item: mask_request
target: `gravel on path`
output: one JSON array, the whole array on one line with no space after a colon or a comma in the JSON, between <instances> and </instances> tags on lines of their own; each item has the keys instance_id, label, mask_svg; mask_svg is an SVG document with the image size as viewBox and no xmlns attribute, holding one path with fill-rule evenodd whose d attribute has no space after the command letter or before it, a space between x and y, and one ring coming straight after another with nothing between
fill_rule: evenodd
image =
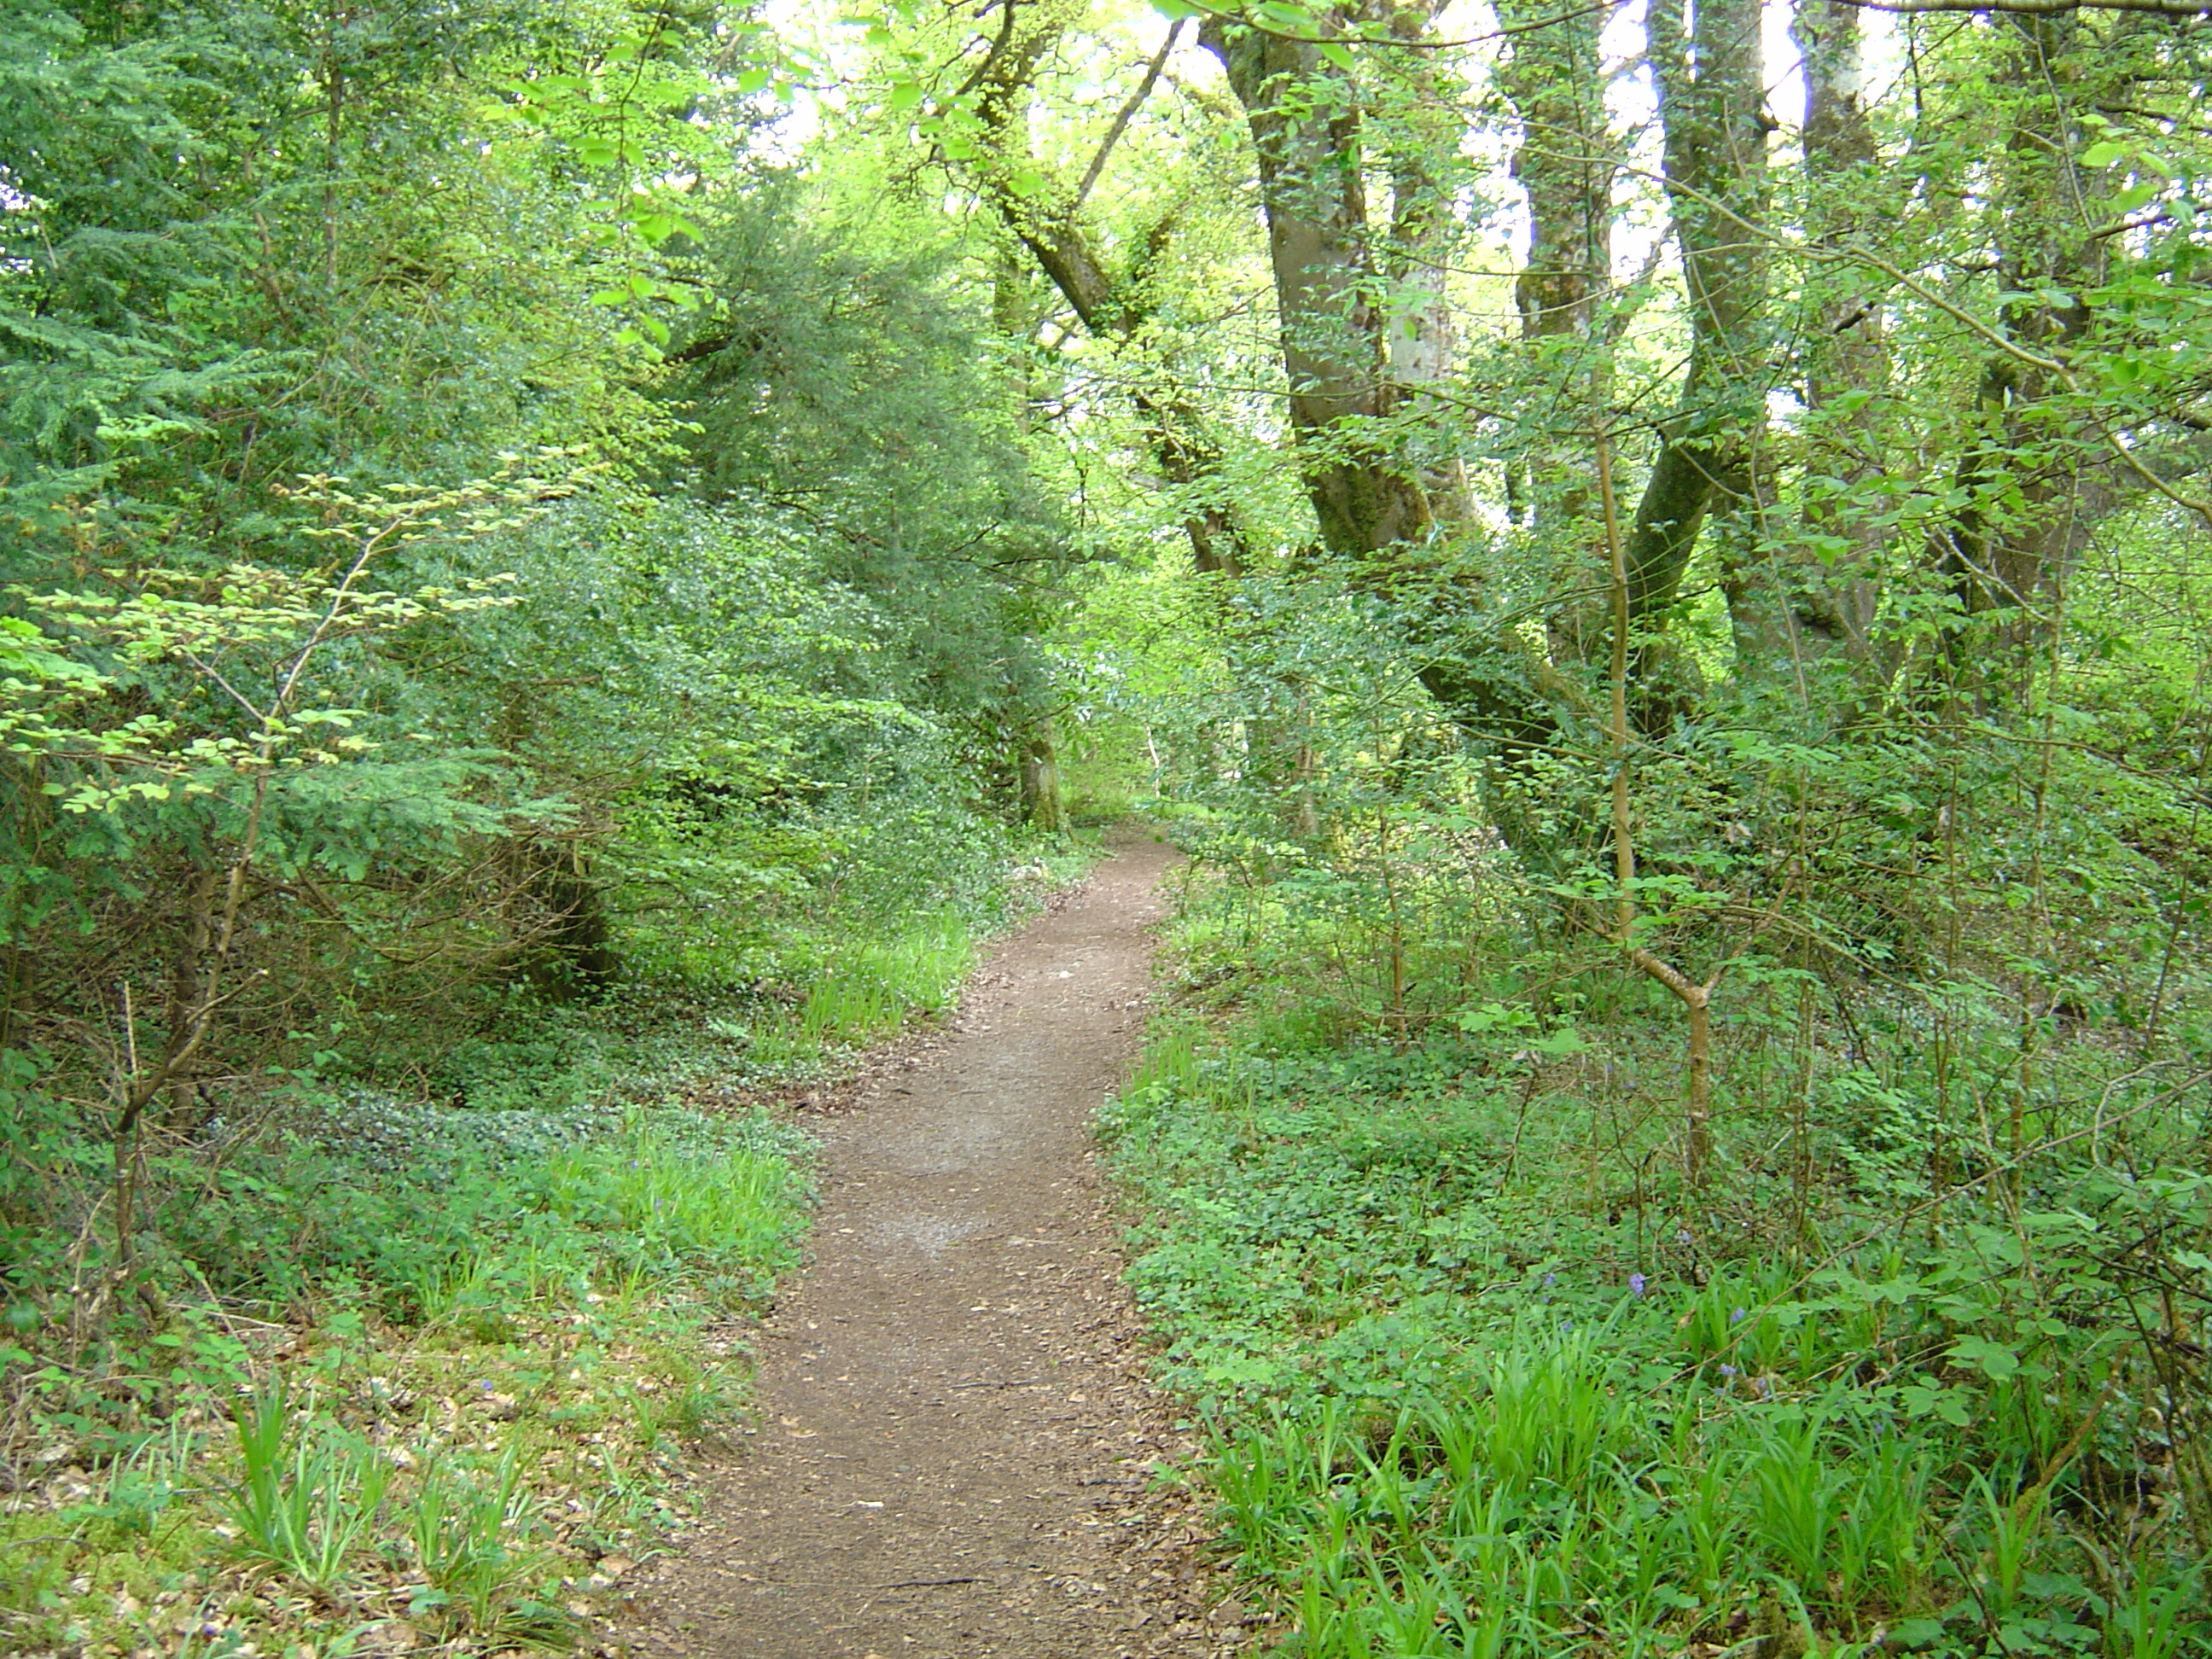
<instances>
[{"instance_id":1,"label":"gravel on path","mask_svg":"<svg viewBox=\"0 0 2212 1659\"><path fill-rule=\"evenodd\" d=\"M643 1659L1209 1659L1244 1650L1243 1612L1214 1565L1192 1501L1153 1480L1153 1469L1194 1449L1171 1407L1146 1385L1144 1336L1124 1287L1121 1232L1090 1141L1092 1115L1133 1062L1142 1036L1158 885L1174 856L1148 836L1132 836L1066 900L995 951L971 982L951 1026L872 1075L846 1114L826 1119L812 1261L760 1333L754 1425L703 1481L702 1524L639 1588L617 1643Z\"/></svg>"}]
</instances>

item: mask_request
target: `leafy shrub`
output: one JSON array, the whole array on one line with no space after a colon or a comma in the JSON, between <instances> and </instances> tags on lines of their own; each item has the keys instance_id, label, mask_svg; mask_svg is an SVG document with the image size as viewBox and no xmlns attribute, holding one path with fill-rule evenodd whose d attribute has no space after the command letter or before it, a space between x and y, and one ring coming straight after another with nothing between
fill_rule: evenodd
<instances>
[{"instance_id":1,"label":"leafy shrub","mask_svg":"<svg viewBox=\"0 0 2212 1659\"><path fill-rule=\"evenodd\" d=\"M1668 1128L1607 1086L1664 1057L1635 1000L1547 1015L1493 979L1416 1042L1315 1032L1292 1020L1300 970L1261 951L1256 971L1210 980L1203 968L1246 898L1232 887L1182 935L1194 998L1243 1000L1211 1029L1185 1016L1164 1028L1101 1127L1146 1211L1133 1282L1167 1340L1163 1375L1200 1401L1215 1428L1206 1472L1243 1564L1296 1623L1304 1654L1551 1655L1581 1642L1625 1653L1763 1641L1775 1652L2188 1654L2212 1637L2198 1561L2212 1498L2198 1472L2203 1396L2171 1345L2212 1310L2212 1183L2191 1164L2193 1129L2167 1112L2180 1066L2045 1097L2017 1152L1947 1115L1933 1079L1907 1066L1822 1069L1832 1100L1867 1105L1816 1123L1731 1093L1732 1136L1802 1137L1805 1152L1732 1167L1695 1198L1646 1170ZM2100 1054L2051 1054L2054 1078L2099 1077ZM1990 1089L2008 1081L2002 1042L1990 1037ZM1981 1062L1954 1042L1951 1085Z\"/></svg>"}]
</instances>

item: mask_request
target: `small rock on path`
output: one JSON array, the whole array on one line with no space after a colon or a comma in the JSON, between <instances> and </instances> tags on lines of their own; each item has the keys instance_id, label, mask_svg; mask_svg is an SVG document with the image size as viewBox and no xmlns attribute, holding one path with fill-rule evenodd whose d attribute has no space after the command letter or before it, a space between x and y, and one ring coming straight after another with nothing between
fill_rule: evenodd
<instances>
[{"instance_id":1,"label":"small rock on path","mask_svg":"<svg viewBox=\"0 0 2212 1659\"><path fill-rule=\"evenodd\" d=\"M950 1032L865 1087L852 1113L827 1122L812 1267L781 1301L759 1343L756 1422L733 1456L706 1477L702 1526L642 1586L617 1645L646 1659L1208 1659L1241 1650L1240 1609L1208 1569L1204 1530L1187 1501L1154 1486L1152 1467L1193 1449L1145 1377L1141 1331L1123 1286L1120 1232L1091 1152L1091 1116L1135 1057L1142 1034L1158 885L1173 855L1147 836L1125 845L1071 898L996 951L974 980Z\"/></svg>"}]
</instances>

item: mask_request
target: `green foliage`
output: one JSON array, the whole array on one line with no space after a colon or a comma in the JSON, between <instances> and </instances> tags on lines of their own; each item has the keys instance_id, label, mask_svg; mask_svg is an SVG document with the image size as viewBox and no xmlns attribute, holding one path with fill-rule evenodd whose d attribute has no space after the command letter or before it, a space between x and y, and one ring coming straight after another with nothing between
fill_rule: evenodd
<instances>
[{"instance_id":1,"label":"green foliage","mask_svg":"<svg viewBox=\"0 0 2212 1659\"><path fill-rule=\"evenodd\" d=\"M1295 1625L1298 1653L1549 1654L1579 1640L1632 1652L1766 1638L1811 1652L2185 1652L2209 1631L2197 1565L2209 1496L2168 1425L2195 1386L2172 1362L2169 1334L2212 1299L2196 1255L2212 1220L2191 1126L2166 1115L2185 1068L2115 1079L2098 1044L2045 1053L2049 1080L2021 1144L1950 1118L1940 1092L2011 1086L2017 1054L1995 1030L1934 1076L1912 1065L1913 1023L1886 1028L1883 1072L1816 1060L1811 1090L1831 1104L1807 1121L1802 1058L1761 1079L1739 1048L1727 1099L1735 1157L1703 1191L1686 1190L1662 1162L1670 1118L1638 1077L1668 1071L1663 1011L1635 981L1530 996L1532 951L1459 987L1458 1012L1405 1040L1382 999L1316 1022L1335 997L1330 954L1388 953L1351 914L1308 921L1295 866L1255 910L1250 879L1225 860L1182 925L1184 994L1235 1009L1218 1035L1188 1014L1161 1033L1103 1127L1146 1215L1133 1282L1169 1341L1163 1375L1206 1407L1217 1439L1206 1468L1243 1566ZM1737 1019L1791 1008L1798 981L1753 974ZM1863 1032L1902 1011L1858 1009Z\"/></svg>"},{"instance_id":2,"label":"green foliage","mask_svg":"<svg viewBox=\"0 0 2212 1659\"><path fill-rule=\"evenodd\" d=\"M520 1478L516 1449L511 1447L488 1476L440 1478L434 1468L424 1475L413 1498L411 1541L425 1587L410 1602L410 1612L443 1614L445 1621L490 1643L512 1642L557 1646L570 1632L568 1615L532 1599L532 1592L544 1582L549 1564L545 1552L530 1540L532 1505Z\"/></svg>"},{"instance_id":3,"label":"green foliage","mask_svg":"<svg viewBox=\"0 0 2212 1659\"><path fill-rule=\"evenodd\" d=\"M945 1002L973 945L1016 905L1012 738L1042 698L1024 631L1063 548L980 346L988 303L960 274L956 238L895 249L890 228L843 222L834 182L802 186L744 158L749 116L721 72L757 27L703 13L552 12L526 0L438 8L396 0L349 14L24 7L0 50L0 1048L13 1100L4 1196L9 1296L35 1353L129 1352L171 1323L236 1308L310 1322L333 1297L403 1324L459 1308L490 1319L514 1284L662 1275L717 1304L754 1297L784 1258L774 1165L610 1127L638 1104L810 1071ZM720 361L751 390L635 348L676 315L738 353L763 328L797 348ZM927 337L904 406L872 410L855 392ZM629 1146L642 1181L592 1162L600 1144ZM482 1241L505 1230L526 1245L527 1269ZM769 433L824 460L804 477ZM882 464L901 431L934 445Z\"/></svg>"},{"instance_id":4,"label":"green foliage","mask_svg":"<svg viewBox=\"0 0 2212 1659\"><path fill-rule=\"evenodd\" d=\"M241 1554L283 1571L318 1595L334 1597L349 1582L353 1559L374 1534L384 1505L392 1467L365 1443L343 1443L321 1423L312 1426L325 1431L312 1442L298 1433L279 1384L245 1404L236 1422L243 1478L228 1497L228 1510Z\"/></svg>"},{"instance_id":5,"label":"green foliage","mask_svg":"<svg viewBox=\"0 0 2212 1659\"><path fill-rule=\"evenodd\" d=\"M89 1561L124 1570L134 1608L151 1594L127 1574L153 1569L227 1610L224 1626L284 1628L284 1598L304 1593L343 1624L379 1607L481 1647L567 1644L580 1547L607 1548L668 1515L659 1491L675 1445L728 1416L738 1381L707 1330L736 1310L757 1308L795 1255L805 1211L805 1136L763 1115L708 1117L682 1107L561 1112L434 1109L358 1096L295 1106L268 1123L234 1125L218 1170L184 1156L155 1162L143 1177L161 1252L202 1287L208 1310L150 1328L112 1327L64 1353L35 1352L66 1334L39 1319L40 1299L67 1269L49 1235L26 1231L7 1279L15 1342L6 1354L18 1419L37 1437L56 1489L91 1488L58 1513L22 1516L65 1529L62 1545L21 1525L0 1532L11 1589L0 1613L27 1640L74 1621L137 1616L94 1612L65 1582ZM66 1139L67 1112L27 1087L15 1096L8 1211L18 1220ZM239 1585L280 1583L275 1607L248 1610ZM269 1319L305 1304L316 1310L297 1332ZM561 1498L579 1480L597 1485L590 1504ZM464 1407L494 1435L459 1433ZM299 1348L280 1361L266 1339L277 1333Z\"/></svg>"}]
</instances>

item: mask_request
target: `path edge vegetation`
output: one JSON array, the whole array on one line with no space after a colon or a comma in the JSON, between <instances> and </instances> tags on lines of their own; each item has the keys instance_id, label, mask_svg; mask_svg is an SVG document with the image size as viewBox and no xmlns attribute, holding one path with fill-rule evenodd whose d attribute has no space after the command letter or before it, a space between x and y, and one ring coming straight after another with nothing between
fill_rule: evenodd
<instances>
[{"instance_id":1,"label":"path edge vegetation","mask_svg":"<svg viewBox=\"0 0 2212 1659\"><path fill-rule=\"evenodd\" d=\"M879 1048L946 1016L992 934L1019 926L1102 855L1089 841L1054 835L1027 848L982 931L951 916L923 917L878 944L836 946L745 1033L717 1018L678 1039L607 1046L579 1076L526 1079L532 1097L568 1095L567 1106L448 1109L373 1094L301 1096L232 1134L213 1176L146 1159L143 1250L185 1267L183 1285L160 1278L161 1308L128 1339L58 1343L19 1319L3 1347L10 1458L24 1476L0 1522L9 1650L342 1653L588 1648L641 1562L682 1542L697 1455L749 1415L749 1340L783 1275L801 1267L813 1206L806 1109L840 1092ZM179 1207L226 1210L223 1224L251 1237L321 1235L295 1252L283 1298L216 1295L184 1253L220 1239L204 1218L161 1237Z\"/></svg>"},{"instance_id":2,"label":"path edge vegetation","mask_svg":"<svg viewBox=\"0 0 2212 1659\"><path fill-rule=\"evenodd\" d=\"M2199 1539L2211 1498L2191 1432L2192 1385L2172 1359L2169 1286L2195 1269L2201 1175L2104 1162L2087 1143L2121 1133L2107 1085L2017 1142L1990 1125L1979 1170L1898 1213L1884 1185L1922 1144L1850 1146L1808 1116L1796 989L1785 979L1773 1054L1739 1041L1728 1054L1702 1182L1688 1181L1678 1088L1624 1101L1612 1080L1628 1072L1680 1078L1671 995L1637 963L1542 945L1474 861L1417 836L1366 850L1359 893L1346 872L1254 880L1253 848L1205 812L1163 812L1191 852L1158 967L1165 1000L1128 1084L1103 1108L1097 1133L1132 1223L1130 1282L1157 1346L1156 1380L1185 1403L1207 1444L1187 1477L1212 1504L1223 1559L1261 1623L1257 1651L1294 1656L1636 1654L1832 1656L2092 1652L2122 1659L2181 1659L2209 1640ZM1890 1113L1914 1085L1909 1047L1891 1084L1855 1078ZM2186 1070L2135 1108L2157 1113L2203 1074ZM1426 983L1431 1015L1407 1033L1401 999ZM1382 859L1395 859L1396 908L1379 904ZM1464 976L1469 930L1486 974Z\"/></svg>"}]
</instances>

